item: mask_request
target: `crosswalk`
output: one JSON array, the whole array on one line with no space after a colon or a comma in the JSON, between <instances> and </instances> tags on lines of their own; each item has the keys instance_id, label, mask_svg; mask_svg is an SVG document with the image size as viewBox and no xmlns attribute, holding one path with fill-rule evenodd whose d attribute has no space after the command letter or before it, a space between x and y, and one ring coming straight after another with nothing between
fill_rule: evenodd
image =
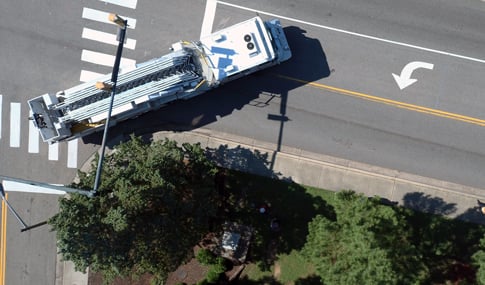
<instances>
[{"instance_id":1,"label":"crosswalk","mask_svg":"<svg viewBox=\"0 0 485 285\"><path fill-rule=\"evenodd\" d=\"M10 102L8 106L9 107L9 146L18 150L21 146L21 136L23 128L23 123L27 122L28 126L28 143L27 150L29 154L40 154L40 136L38 131L31 120L28 120L26 116L22 116L22 107L28 108L19 102ZM73 140L68 143L68 153L67 168L78 168L77 155L78 140ZM59 144L57 143L48 146L48 160L56 161L59 160ZM2 111L8 108L4 108L3 101L3 94L0 94L0 139L2 139L1 135L3 131L2 128Z\"/></svg>"},{"instance_id":2,"label":"crosswalk","mask_svg":"<svg viewBox=\"0 0 485 285\"><path fill-rule=\"evenodd\" d=\"M9 102L7 94L0 94L0 142L8 137L9 148L20 149L23 144L21 135L23 131L28 131L27 150L29 154L38 154L41 150L40 146L41 142L39 133L31 120L27 120L26 113L28 109L26 103L14 102ZM105 31L84 27L82 31L81 38L87 40L83 42L88 48L92 42L102 43L113 46L117 46L116 34L113 34L113 23L108 20L109 13L114 13L118 14L116 6L129 9L136 9L137 4L137 0L98 0L104 4L110 4L103 7L109 8L109 12L95 9L88 7L83 7L82 16L83 22L96 21L107 25ZM83 49L81 53L81 61L88 62L94 69L97 66L104 66L113 67L115 56L111 54L106 54L90 49ZM67 168L78 168L78 155L79 141L76 139L67 142L67 160L66 164ZM93 80L103 75L95 70L88 70L82 69L80 75L80 82L84 82ZM48 161L58 161L60 148L58 143L48 144ZM130 69L135 66L136 60L121 57L120 69ZM132 38L127 38L124 44L124 48L135 50L136 44L136 40ZM136 29L136 19L131 17L120 14L122 18L127 19L129 29ZM2 113L8 116L8 131L2 122Z\"/></svg>"},{"instance_id":3,"label":"crosswalk","mask_svg":"<svg viewBox=\"0 0 485 285\"><path fill-rule=\"evenodd\" d=\"M106 28L110 32L97 30L85 27L83 28L81 37L87 40L114 46L118 46L117 35L112 32L114 27L106 26ZM81 55L81 60L90 63L97 65L112 67L115 60L114 54L107 54L87 49L83 49ZM82 18L88 21L92 21L110 25L115 25L111 22L108 19L110 13L116 13L116 11L104 11L95 9L88 7L84 7L82 13ZM102 2L131 9L136 9L137 0L99 0ZM82 70L80 76L80 82L86 82L95 79L102 75L102 74L92 70ZM121 70L133 69L136 64L135 60L122 57L121 59L120 66ZM129 15L119 14L123 19L127 20L129 29L135 29L136 27L137 20ZM134 50L136 46L136 40L128 37L125 41L124 48Z\"/></svg>"}]
</instances>

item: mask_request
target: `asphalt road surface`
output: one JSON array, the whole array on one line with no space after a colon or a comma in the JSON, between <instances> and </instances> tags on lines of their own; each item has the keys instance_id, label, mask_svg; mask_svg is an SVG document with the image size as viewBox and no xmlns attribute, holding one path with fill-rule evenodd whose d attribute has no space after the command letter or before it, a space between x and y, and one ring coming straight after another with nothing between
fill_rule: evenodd
<instances>
[{"instance_id":1,"label":"asphalt road surface","mask_svg":"<svg viewBox=\"0 0 485 285\"><path fill-rule=\"evenodd\" d=\"M202 127L367 163L429 177L482 188L485 183L482 168L485 164L485 149L482 145L485 138L485 101L481 101L485 84L485 53L482 49L485 45L485 2L478 0L385 1L381 0L343 1L319 1L271 0L259 1L217 2L212 29L217 30L258 14L265 19L277 17L282 20L294 57L284 64L229 84L215 91L186 102L179 102L116 127L110 133L112 137L133 132L141 133L171 128L188 129ZM43 1L39 2L6 0L0 4L0 174L50 183L70 183L81 164L99 148L100 135L69 143L50 146L38 141L29 129L27 99L73 86L97 74L111 72L111 67L106 55L115 55L116 46L106 43L107 36L98 32L116 34L116 27L98 20L106 12L113 12L129 18L128 41L123 53L123 65L143 61L165 54L172 43L182 39L194 40L199 37L205 14L206 1L125 1L123 7L115 1ZM19 233L19 226L10 214L8 218L6 284L55 284L55 239L47 226L25 233ZM57 196L10 193L9 199L28 224L39 223L57 212ZM401 90L392 75L401 73L411 62L419 62L409 76L417 81Z\"/></svg>"}]
</instances>

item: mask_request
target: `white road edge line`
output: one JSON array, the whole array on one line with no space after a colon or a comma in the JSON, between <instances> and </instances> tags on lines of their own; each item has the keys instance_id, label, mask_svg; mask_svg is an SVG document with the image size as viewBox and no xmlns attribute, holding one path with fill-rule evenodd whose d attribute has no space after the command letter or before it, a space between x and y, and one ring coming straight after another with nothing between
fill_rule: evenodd
<instances>
[{"instance_id":1,"label":"white road edge line","mask_svg":"<svg viewBox=\"0 0 485 285\"><path fill-rule=\"evenodd\" d=\"M77 168L77 164L78 148L78 139L73 139L75 140L68 141L68 147L67 166L69 168Z\"/></svg>"},{"instance_id":2,"label":"white road edge line","mask_svg":"<svg viewBox=\"0 0 485 285\"><path fill-rule=\"evenodd\" d=\"M84 61L92 63L106 66L110 67L114 66L115 56L103 53L86 50L82 50L81 60ZM122 56L120 64L120 68L124 68L136 65L136 61L131 59L123 58Z\"/></svg>"},{"instance_id":3,"label":"white road edge line","mask_svg":"<svg viewBox=\"0 0 485 285\"><path fill-rule=\"evenodd\" d=\"M53 161L57 161L58 159L59 148L59 144L56 142L57 143L49 144L48 147L48 160Z\"/></svg>"},{"instance_id":4,"label":"white road edge line","mask_svg":"<svg viewBox=\"0 0 485 285\"><path fill-rule=\"evenodd\" d=\"M138 0L99 0L102 2L108 3L125 7L127 8L136 9L137 1Z\"/></svg>"},{"instance_id":5,"label":"white road edge line","mask_svg":"<svg viewBox=\"0 0 485 285\"><path fill-rule=\"evenodd\" d=\"M21 126L20 122L21 110L21 103L10 103L10 147L16 147L16 148L20 147L20 134L21 134L20 130Z\"/></svg>"},{"instance_id":6,"label":"white road edge line","mask_svg":"<svg viewBox=\"0 0 485 285\"><path fill-rule=\"evenodd\" d=\"M457 54L439 50L432 49L420 46L405 43L372 36L367 35L336 28L331 27L313 23L297 19L263 11L242 6L222 1L216 1L220 4L235 8L253 12L283 19L294 22L325 29L346 34L368 39L374 40L396 45L407 47L429 52L472 61L481 63L485 63L485 59L481 59L462 55Z\"/></svg>"},{"instance_id":7,"label":"white road edge line","mask_svg":"<svg viewBox=\"0 0 485 285\"><path fill-rule=\"evenodd\" d=\"M117 46L118 46L117 35L87 28L83 28L82 34L82 38L83 38L95 41L112 45ZM134 50L136 45L136 40L129 38L128 38L124 44L124 47L130 49Z\"/></svg>"},{"instance_id":8,"label":"white road edge line","mask_svg":"<svg viewBox=\"0 0 485 285\"><path fill-rule=\"evenodd\" d=\"M29 130L28 149L28 153L39 153L39 132L37 128L35 126L32 120L29 120ZM29 116L31 116L33 115L32 111L29 111Z\"/></svg>"},{"instance_id":9,"label":"white road edge line","mask_svg":"<svg viewBox=\"0 0 485 285\"><path fill-rule=\"evenodd\" d=\"M97 21L114 25L116 25L116 24L108 20L109 14L111 14L103 11L88 8L84 7L83 10L82 14L82 18ZM128 21L128 28L135 29L136 25L136 19L120 15L122 18Z\"/></svg>"},{"instance_id":10,"label":"white road edge line","mask_svg":"<svg viewBox=\"0 0 485 285\"><path fill-rule=\"evenodd\" d=\"M213 23L215 16L217 4L217 0L206 0L206 4L204 16L202 25L201 30L200 38L211 34L212 32Z\"/></svg>"},{"instance_id":11,"label":"white road edge line","mask_svg":"<svg viewBox=\"0 0 485 285\"><path fill-rule=\"evenodd\" d=\"M2 136L2 107L3 109L2 104L2 100L3 96L0 93L0 140Z\"/></svg>"}]
</instances>

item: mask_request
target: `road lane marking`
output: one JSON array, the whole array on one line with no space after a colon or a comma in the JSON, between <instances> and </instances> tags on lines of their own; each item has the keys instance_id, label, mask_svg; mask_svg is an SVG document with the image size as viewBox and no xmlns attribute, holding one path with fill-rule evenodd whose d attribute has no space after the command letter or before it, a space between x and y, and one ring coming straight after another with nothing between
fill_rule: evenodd
<instances>
[{"instance_id":1,"label":"road lane marking","mask_svg":"<svg viewBox=\"0 0 485 285\"><path fill-rule=\"evenodd\" d=\"M138 0L99 0L102 2L108 3L125 7L127 8L136 9L137 1Z\"/></svg>"},{"instance_id":2,"label":"road lane marking","mask_svg":"<svg viewBox=\"0 0 485 285\"><path fill-rule=\"evenodd\" d=\"M29 118L29 129L28 148L28 152L31 153L39 153L39 132L37 128L35 126L32 119L31 121ZM32 115L32 111L30 111L29 113L31 117Z\"/></svg>"},{"instance_id":3,"label":"road lane marking","mask_svg":"<svg viewBox=\"0 0 485 285\"><path fill-rule=\"evenodd\" d=\"M78 146L78 139L73 139L75 140L68 141L68 147L67 166L69 168L77 168L77 164Z\"/></svg>"},{"instance_id":4,"label":"road lane marking","mask_svg":"<svg viewBox=\"0 0 485 285\"><path fill-rule=\"evenodd\" d=\"M485 120L454 113L444 111L421 106L402 102L384 98L375 96L353 91L331 86L309 81L304 80L283 75L279 74L275 74L275 76L285 79L302 83L306 85L340 94L358 98L370 101L388 105L417 112L464 122L480 126L485 126Z\"/></svg>"},{"instance_id":5,"label":"road lane marking","mask_svg":"<svg viewBox=\"0 0 485 285\"><path fill-rule=\"evenodd\" d=\"M202 25L201 30L200 38L211 34L212 32L213 23L215 16L216 8L217 4L217 0L206 0L206 4L204 16Z\"/></svg>"},{"instance_id":6,"label":"road lane marking","mask_svg":"<svg viewBox=\"0 0 485 285\"><path fill-rule=\"evenodd\" d=\"M21 110L21 104L19 103L10 103L10 147L16 147L16 148L20 147L20 130L21 126L20 122Z\"/></svg>"},{"instance_id":7,"label":"road lane marking","mask_svg":"<svg viewBox=\"0 0 485 285\"><path fill-rule=\"evenodd\" d=\"M81 82L86 82L93 81L106 74L98 73L94 72L85 70L81 70L80 79Z\"/></svg>"},{"instance_id":8,"label":"road lane marking","mask_svg":"<svg viewBox=\"0 0 485 285\"><path fill-rule=\"evenodd\" d=\"M418 81L417 79L411 78L412 74L416 69L421 68L432 70L433 70L434 66L434 64L425 62L417 61L412 61L414 62L410 62L402 69L400 74L391 73L397 84L401 91L402 90Z\"/></svg>"},{"instance_id":9,"label":"road lane marking","mask_svg":"<svg viewBox=\"0 0 485 285\"><path fill-rule=\"evenodd\" d=\"M106 66L110 67L114 66L115 56L103 53L86 50L82 50L81 60L84 61L92 63ZM131 59L123 58L121 58L120 67L123 68L134 66L136 65L136 61Z\"/></svg>"},{"instance_id":10,"label":"road lane marking","mask_svg":"<svg viewBox=\"0 0 485 285\"><path fill-rule=\"evenodd\" d=\"M5 283L6 271L6 249L7 251L6 245L7 223L7 207L4 200L2 198L1 207L2 208L1 215L1 238L0 236L1 241L0 260L0 285L4 285ZM8 199L8 193L5 193L5 199Z\"/></svg>"},{"instance_id":11,"label":"road lane marking","mask_svg":"<svg viewBox=\"0 0 485 285\"><path fill-rule=\"evenodd\" d=\"M2 136L2 97L3 97L0 93L0 140Z\"/></svg>"},{"instance_id":12,"label":"road lane marking","mask_svg":"<svg viewBox=\"0 0 485 285\"><path fill-rule=\"evenodd\" d=\"M118 46L119 43L117 39L117 35L96 30L87 28L83 28L82 34L82 38L83 38L103 43L109 44L114 46ZM124 48L126 48L134 50L136 45L136 40L129 38L128 38L124 44Z\"/></svg>"},{"instance_id":13,"label":"road lane marking","mask_svg":"<svg viewBox=\"0 0 485 285\"><path fill-rule=\"evenodd\" d=\"M82 18L109 24L116 25L116 24L108 20L109 14L111 14L103 11L88 8L84 7L83 10L82 14ZM135 29L136 25L136 19L120 15L120 17L128 21L128 28L133 29Z\"/></svg>"},{"instance_id":14,"label":"road lane marking","mask_svg":"<svg viewBox=\"0 0 485 285\"><path fill-rule=\"evenodd\" d=\"M387 43L416 49L429 52L472 61L481 63L485 63L485 59L481 59L462 55L439 50L432 49L424 47L392 40L377 37L358 33L345 30L341 29L309 22L297 19L263 11L234 4L222 1L217 1L219 4L256 13L263 14L273 17L275 17L302 24L320 28L342 33L363 38L374 40Z\"/></svg>"},{"instance_id":15,"label":"road lane marking","mask_svg":"<svg viewBox=\"0 0 485 285\"><path fill-rule=\"evenodd\" d=\"M58 155L59 151L58 152L59 146L60 145L56 142L52 144L49 144L48 147L48 160L55 161L59 160L58 159Z\"/></svg>"}]
</instances>

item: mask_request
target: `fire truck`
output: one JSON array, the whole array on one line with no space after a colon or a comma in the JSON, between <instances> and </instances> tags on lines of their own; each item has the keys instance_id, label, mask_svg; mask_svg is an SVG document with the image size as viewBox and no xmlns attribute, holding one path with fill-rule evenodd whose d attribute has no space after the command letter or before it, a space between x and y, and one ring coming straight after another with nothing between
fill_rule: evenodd
<instances>
[{"instance_id":1,"label":"fire truck","mask_svg":"<svg viewBox=\"0 0 485 285\"><path fill-rule=\"evenodd\" d=\"M159 108L175 100L188 99L199 95L230 81L288 60L291 56L291 51L279 20L264 21L258 16L205 36L197 41L181 41L173 44L170 53L155 59L138 64L134 69L125 72L121 71L118 76L115 89L109 127L119 122ZM30 118L38 129L44 142L53 143L81 137L103 129L109 112L111 91L108 87L113 85L111 74L107 74L91 82L87 82L56 93L48 93L29 100L28 104L32 115Z\"/></svg>"}]
</instances>

